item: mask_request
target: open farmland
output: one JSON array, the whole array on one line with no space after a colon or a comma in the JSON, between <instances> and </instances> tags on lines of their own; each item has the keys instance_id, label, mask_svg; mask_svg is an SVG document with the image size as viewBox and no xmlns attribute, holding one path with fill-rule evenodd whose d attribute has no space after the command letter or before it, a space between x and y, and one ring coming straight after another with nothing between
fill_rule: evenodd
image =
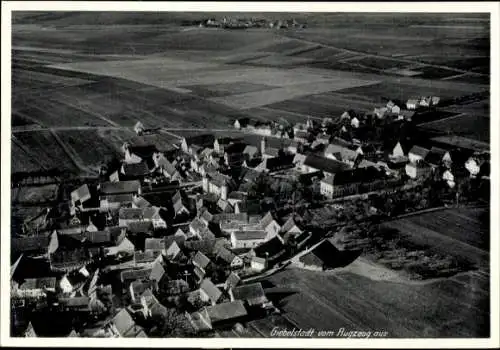
<instances>
[{"instance_id":1,"label":"open farmland","mask_svg":"<svg viewBox=\"0 0 500 350\"><path fill-rule=\"evenodd\" d=\"M489 116L474 115L468 114L461 114L454 117L423 124L422 126L428 129L440 131L449 134L453 134L479 141L489 143L490 139L490 120Z\"/></svg>"},{"instance_id":2,"label":"open farmland","mask_svg":"<svg viewBox=\"0 0 500 350\"><path fill-rule=\"evenodd\" d=\"M489 263L489 210L485 209L476 209L450 209L417 215L410 216L383 224L384 227L397 229L404 238L416 244L425 246L436 253L443 253L462 258L477 266L484 266Z\"/></svg>"},{"instance_id":3,"label":"open farmland","mask_svg":"<svg viewBox=\"0 0 500 350\"><path fill-rule=\"evenodd\" d=\"M72 172L79 171L73 159L69 156L58 142L52 133L48 131L35 131L33 132L25 132L17 134L13 137L13 142L27 151L32 158L36 159L41 168L38 169L50 169L57 168L66 171ZM12 162L17 163L16 154L12 153Z\"/></svg>"},{"instance_id":4,"label":"open farmland","mask_svg":"<svg viewBox=\"0 0 500 350\"><path fill-rule=\"evenodd\" d=\"M268 278L276 286L296 289L301 291L284 299L282 308L287 316L302 329L315 328L319 330L337 330L343 327L347 330L388 331L388 337L487 337L489 332L489 279L487 275L476 273L469 273L447 279L426 283L413 283L377 281L348 272L333 272L329 274L296 269L288 269Z\"/></svg>"}]
</instances>

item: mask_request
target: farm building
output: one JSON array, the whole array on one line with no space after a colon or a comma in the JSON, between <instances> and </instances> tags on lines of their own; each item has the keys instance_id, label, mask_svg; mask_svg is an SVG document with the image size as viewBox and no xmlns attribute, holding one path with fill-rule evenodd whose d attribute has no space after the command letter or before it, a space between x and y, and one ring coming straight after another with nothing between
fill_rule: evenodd
<instances>
[{"instance_id":1,"label":"farm building","mask_svg":"<svg viewBox=\"0 0 500 350\"><path fill-rule=\"evenodd\" d=\"M184 152L189 153L193 155L195 154L195 148L200 148L213 147L215 139L214 135L210 134L202 134L194 136L185 138L184 137L181 143L181 148Z\"/></svg>"},{"instance_id":2,"label":"farm building","mask_svg":"<svg viewBox=\"0 0 500 350\"><path fill-rule=\"evenodd\" d=\"M231 232L230 241L231 239L231 245L233 249L244 248L255 248L260 244L266 242L268 239L268 233L264 230L239 230Z\"/></svg>"},{"instance_id":3,"label":"farm building","mask_svg":"<svg viewBox=\"0 0 500 350\"><path fill-rule=\"evenodd\" d=\"M206 307L200 311L192 314L188 316L193 327L198 331L202 331L211 330L217 327L225 328L241 320L248 315L242 301L232 301Z\"/></svg>"},{"instance_id":4,"label":"farm building","mask_svg":"<svg viewBox=\"0 0 500 350\"><path fill-rule=\"evenodd\" d=\"M294 165L293 161L295 156L287 154L288 155L280 155L275 157L269 158L264 158L260 164L256 166L254 170L260 172L266 172L270 173L283 170L292 168Z\"/></svg>"},{"instance_id":5,"label":"farm building","mask_svg":"<svg viewBox=\"0 0 500 350\"><path fill-rule=\"evenodd\" d=\"M114 195L126 194L139 195L141 194L141 183L137 180L129 180L131 181L108 182L104 182L100 184L99 189L101 196Z\"/></svg>"},{"instance_id":6,"label":"farm building","mask_svg":"<svg viewBox=\"0 0 500 350\"><path fill-rule=\"evenodd\" d=\"M341 145L335 144L329 144L326 148L324 152L324 157L334 160L340 161L352 166L359 155L357 151Z\"/></svg>"},{"instance_id":7,"label":"farm building","mask_svg":"<svg viewBox=\"0 0 500 350\"><path fill-rule=\"evenodd\" d=\"M201 284L200 287L199 291L200 293L200 297L202 301L208 302L208 301L213 305L217 304L217 303L222 296L222 292L220 291L218 287L216 287L210 279L204 279Z\"/></svg>"},{"instance_id":8,"label":"farm building","mask_svg":"<svg viewBox=\"0 0 500 350\"><path fill-rule=\"evenodd\" d=\"M310 268L316 269L320 269L324 270L341 266L340 251L329 240L325 240L318 245L309 252L299 258L300 263Z\"/></svg>"},{"instance_id":9,"label":"farm building","mask_svg":"<svg viewBox=\"0 0 500 350\"><path fill-rule=\"evenodd\" d=\"M429 164L424 161L419 161L416 163L411 163L406 164L405 170L407 175L411 178L414 179L419 178L423 178L427 176L431 173L432 169L432 168Z\"/></svg>"},{"instance_id":10,"label":"farm building","mask_svg":"<svg viewBox=\"0 0 500 350\"><path fill-rule=\"evenodd\" d=\"M238 300L242 301L251 307L257 306L261 306L269 301L268 300L261 283L260 282L250 283L252 284L241 285L230 289L229 292L231 301L235 301Z\"/></svg>"},{"instance_id":11,"label":"farm building","mask_svg":"<svg viewBox=\"0 0 500 350\"><path fill-rule=\"evenodd\" d=\"M304 163L302 168L305 172L310 173L314 172L321 171L325 174L325 176L334 174L350 169L349 165L343 162L336 160L315 155L310 154L305 158Z\"/></svg>"},{"instance_id":12,"label":"farm building","mask_svg":"<svg viewBox=\"0 0 500 350\"><path fill-rule=\"evenodd\" d=\"M412 147L408 153L408 157L410 162L414 163L425 160L429 152L429 149L419 146L416 145Z\"/></svg>"}]
</instances>

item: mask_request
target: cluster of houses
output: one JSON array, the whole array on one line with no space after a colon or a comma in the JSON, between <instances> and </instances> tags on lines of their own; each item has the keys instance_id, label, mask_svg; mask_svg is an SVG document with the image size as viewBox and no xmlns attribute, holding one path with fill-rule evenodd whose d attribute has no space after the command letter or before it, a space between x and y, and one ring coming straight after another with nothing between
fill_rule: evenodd
<instances>
[{"instance_id":1,"label":"cluster of houses","mask_svg":"<svg viewBox=\"0 0 500 350\"><path fill-rule=\"evenodd\" d=\"M248 283L249 279L277 265L290 256L291 241L295 252L306 244L311 236L303 219L294 213L286 217L278 217L275 212L264 210L260 202L251 197L252 186L261 175L309 178L313 191L327 199L337 196L345 188L399 178L404 174L413 179L422 179L437 173L452 188L461 176L489 177L489 155L461 149L441 147L433 144L409 145L400 140L387 154L379 145L348 140L328 132L334 120L326 117L321 123L309 120L289 127L243 118L235 121L234 128L252 132L252 138L218 137L208 134L185 137L177 148L160 152L155 145L124 144L122 164L113 169L102 169L99 180L75 186L68 198L69 216L65 223L51 229L13 238L11 251L17 258L11 269L11 290L17 308L44 302L48 308L86 314L98 320L92 326L68 332L68 336L121 337L148 337L147 320L168 317L168 306L159 301L185 294L200 301L196 310L184 311L183 315L196 332L209 331L264 314L274 309L260 283ZM408 100L405 110L393 102L373 112L381 119L391 115L397 120L410 120L417 108L439 104L437 97ZM326 260L333 250L326 243L300 260L304 265ZM364 119L347 110L339 119L343 129L363 127ZM36 327L28 322L23 335L36 336ZM139 122L135 128L138 135L145 133Z\"/></svg>"},{"instance_id":2,"label":"cluster of houses","mask_svg":"<svg viewBox=\"0 0 500 350\"><path fill-rule=\"evenodd\" d=\"M259 28L272 28L276 29L287 28L302 28L306 25L298 23L295 19L281 20L272 20L252 18L251 19L239 18L224 17L219 20L215 18L211 18L201 21L198 27L210 27L232 29Z\"/></svg>"}]
</instances>

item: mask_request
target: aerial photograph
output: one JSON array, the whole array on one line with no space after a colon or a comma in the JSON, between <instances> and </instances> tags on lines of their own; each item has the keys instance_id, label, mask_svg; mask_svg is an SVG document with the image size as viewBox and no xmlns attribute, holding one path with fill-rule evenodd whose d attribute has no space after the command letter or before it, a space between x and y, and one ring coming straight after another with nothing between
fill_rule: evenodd
<instances>
[{"instance_id":1,"label":"aerial photograph","mask_svg":"<svg viewBox=\"0 0 500 350\"><path fill-rule=\"evenodd\" d=\"M490 269L490 13L426 13L424 5L421 13L388 12L215 12L13 11L11 20L10 323L10 337L81 338L481 338L491 337Z\"/></svg>"}]
</instances>

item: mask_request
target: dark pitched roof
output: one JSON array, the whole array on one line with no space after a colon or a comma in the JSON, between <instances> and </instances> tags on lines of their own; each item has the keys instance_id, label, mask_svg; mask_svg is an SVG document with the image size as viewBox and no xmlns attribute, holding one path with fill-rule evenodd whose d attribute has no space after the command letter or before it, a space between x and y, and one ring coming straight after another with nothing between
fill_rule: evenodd
<instances>
[{"instance_id":1,"label":"dark pitched roof","mask_svg":"<svg viewBox=\"0 0 500 350\"><path fill-rule=\"evenodd\" d=\"M15 237L11 239L11 249L14 253L39 251L41 252L47 249L47 246L49 242L49 237L45 235L36 235L38 236L26 237Z\"/></svg>"},{"instance_id":2,"label":"dark pitched roof","mask_svg":"<svg viewBox=\"0 0 500 350\"><path fill-rule=\"evenodd\" d=\"M285 167L292 167L293 165L293 161L295 156L293 155L285 154L287 155L277 156L279 157L268 158L263 160L265 168L271 171Z\"/></svg>"},{"instance_id":3,"label":"dark pitched roof","mask_svg":"<svg viewBox=\"0 0 500 350\"><path fill-rule=\"evenodd\" d=\"M153 226L152 222L148 221L138 221L134 222L130 222L128 225L127 223L127 228L128 232L135 234L146 233L150 232L153 228Z\"/></svg>"},{"instance_id":4,"label":"dark pitched roof","mask_svg":"<svg viewBox=\"0 0 500 350\"><path fill-rule=\"evenodd\" d=\"M147 263L155 261L155 260L161 253L161 251L144 251L146 252L135 251L134 254L134 261L137 263Z\"/></svg>"},{"instance_id":5,"label":"dark pitched roof","mask_svg":"<svg viewBox=\"0 0 500 350\"><path fill-rule=\"evenodd\" d=\"M336 160L330 159L323 157L314 155L310 154L312 155L308 155L304 161L304 165L308 166L315 169L328 173L333 174L340 172L350 168L347 164Z\"/></svg>"},{"instance_id":6,"label":"dark pitched roof","mask_svg":"<svg viewBox=\"0 0 500 350\"><path fill-rule=\"evenodd\" d=\"M410 153L417 155L425 159L425 158L429 152L429 149L428 149L416 145L412 147L409 152Z\"/></svg>"},{"instance_id":7,"label":"dark pitched roof","mask_svg":"<svg viewBox=\"0 0 500 350\"><path fill-rule=\"evenodd\" d=\"M145 251L154 250L158 250L160 251L164 249L165 247L165 239L163 238L151 238L149 237L145 239Z\"/></svg>"},{"instance_id":8,"label":"dark pitched roof","mask_svg":"<svg viewBox=\"0 0 500 350\"><path fill-rule=\"evenodd\" d=\"M228 154L239 154L243 153L247 146L246 144L241 142L236 142L238 143L234 143L225 148L224 152Z\"/></svg>"},{"instance_id":9,"label":"dark pitched roof","mask_svg":"<svg viewBox=\"0 0 500 350\"><path fill-rule=\"evenodd\" d=\"M231 264L234 259L235 259L236 255L228 249L224 247L220 247L217 252L217 258L223 261L228 264Z\"/></svg>"},{"instance_id":10,"label":"dark pitched roof","mask_svg":"<svg viewBox=\"0 0 500 350\"><path fill-rule=\"evenodd\" d=\"M267 302L267 299L263 288L261 282L256 283L241 285L233 288L231 292L235 300L239 300L246 301L250 305L258 305Z\"/></svg>"},{"instance_id":11,"label":"dark pitched roof","mask_svg":"<svg viewBox=\"0 0 500 350\"><path fill-rule=\"evenodd\" d=\"M216 324L216 323L238 318L246 316L247 312L242 302L238 300L231 302L227 302L211 306L210 307L206 307L206 311L209 317L212 324Z\"/></svg>"},{"instance_id":12,"label":"dark pitched roof","mask_svg":"<svg viewBox=\"0 0 500 350\"><path fill-rule=\"evenodd\" d=\"M232 233L237 240L257 240L261 239L262 240L266 238L267 236L267 232L263 230L246 230L244 231L235 231Z\"/></svg>"},{"instance_id":13,"label":"dark pitched roof","mask_svg":"<svg viewBox=\"0 0 500 350\"><path fill-rule=\"evenodd\" d=\"M147 175L149 173L149 169L147 164L145 163L147 162L141 162L139 163L134 163L130 164L126 163L123 164L123 171L124 175L132 177L138 177Z\"/></svg>"},{"instance_id":14,"label":"dark pitched roof","mask_svg":"<svg viewBox=\"0 0 500 350\"><path fill-rule=\"evenodd\" d=\"M234 206L238 206L240 213L246 213L249 215L255 214L259 214L261 210L260 201L256 200L247 200L238 203Z\"/></svg>"},{"instance_id":15,"label":"dark pitched roof","mask_svg":"<svg viewBox=\"0 0 500 350\"><path fill-rule=\"evenodd\" d=\"M149 278L150 274L151 274L152 268L147 268L143 269L139 269L125 270L120 273L120 277L122 282Z\"/></svg>"},{"instance_id":16,"label":"dark pitched roof","mask_svg":"<svg viewBox=\"0 0 500 350\"><path fill-rule=\"evenodd\" d=\"M186 138L185 139L188 146L194 145L202 147L209 147L213 146L215 139L214 135L210 134L202 134L198 135Z\"/></svg>"},{"instance_id":17,"label":"dark pitched roof","mask_svg":"<svg viewBox=\"0 0 500 350\"><path fill-rule=\"evenodd\" d=\"M153 145L130 145L128 148L130 152L131 153L136 155L140 158L142 159L151 158L154 153L158 152L157 146Z\"/></svg>"},{"instance_id":18,"label":"dark pitched roof","mask_svg":"<svg viewBox=\"0 0 500 350\"><path fill-rule=\"evenodd\" d=\"M258 247L254 248L255 253L257 257L268 258L272 259L284 253L284 249L285 247L283 243L280 238L281 237L276 236L268 241L261 244Z\"/></svg>"},{"instance_id":19,"label":"dark pitched roof","mask_svg":"<svg viewBox=\"0 0 500 350\"><path fill-rule=\"evenodd\" d=\"M300 261L306 264L311 265L322 266L335 267L339 258L338 256L340 252L329 240L325 240L316 247L310 252L306 254L299 258Z\"/></svg>"},{"instance_id":20,"label":"dark pitched roof","mask_svg":"<svg viewBox=\"0 0 500 350\"><path fill-rule=\"evenodd\" d=\"M141 185L138 180L132 180L130 181L108 182L101 183L100 188L100 193L105 195L110 194L117 194L134 193L140 191Z\"/></svg>"},{"instance_id":21,"label":"dark pitched roof","mask_svg":"<svg viewBox=\"0 0 500 350\"><path fill-rule=\"evenodd\" d=\"M143 209L139 208L123 208L123 207L119 209L119 217L120 219L133 220L141 220L143 217Z\"/></svg>"}]
</instances>

